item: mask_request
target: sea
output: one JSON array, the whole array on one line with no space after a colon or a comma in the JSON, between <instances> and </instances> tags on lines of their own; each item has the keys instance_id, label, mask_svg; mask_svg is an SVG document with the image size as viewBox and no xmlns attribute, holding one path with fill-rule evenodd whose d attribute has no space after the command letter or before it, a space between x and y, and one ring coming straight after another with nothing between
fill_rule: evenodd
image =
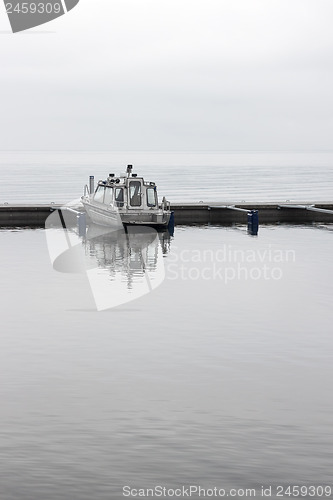
<instances>
[{"instance_id":1,"label":"sea","mask_svg":"<svg viewBox=\"0 0 333 500\"><path fill-rule=\"evenodd\" d=\"M86 236L81 236L70 226L65 231L47 223L45 228L0 227L1 306L0 351L0 500L119 500L123 498L333 498L333 436L333 308L333 224L316 223L304 225L262 224L256 237L248 234L244 224L175 226L174 233L102 231L90 226ZM229 201L281 201L306 202L333 201L333 152L28 152L0 152L0 204L67 203L78 200L91 174L98 180L125 170L127 164L133 164L133 171L156 183L160 194L172 202Z\"/></svg>"}]
</instances>

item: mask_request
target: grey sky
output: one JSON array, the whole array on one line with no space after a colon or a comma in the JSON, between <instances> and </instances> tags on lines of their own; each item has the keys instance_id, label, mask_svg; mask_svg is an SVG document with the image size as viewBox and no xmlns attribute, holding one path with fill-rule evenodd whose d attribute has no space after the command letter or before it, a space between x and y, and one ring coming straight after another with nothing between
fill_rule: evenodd
<instances>
[{"instance_id":1,"label":"grey sky","mask_svg":"<svg viewBox=\"0 0 333 500\"><path fill-rule=\"evenodd\" d=\"M195 0L81 0L77 7L64 16L48 24L20 34L11 34L4 6L0 4L0 82L1 86L0 149L116 149L145 150L302 149L332 149L333 115L333 2L329 0Z\"/></svg>"}]
</instances>

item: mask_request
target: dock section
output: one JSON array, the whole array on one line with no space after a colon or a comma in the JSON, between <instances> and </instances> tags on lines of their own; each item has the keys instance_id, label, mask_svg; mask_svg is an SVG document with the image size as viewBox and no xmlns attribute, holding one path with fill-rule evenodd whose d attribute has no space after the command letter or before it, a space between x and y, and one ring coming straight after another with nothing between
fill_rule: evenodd
<instances>
[{"instance_id":1,"label":"dock section","mask_svg":"<svg viewBox=\"0 0 333 500\"><path fill-rule=\"evenodd\" d=\"M48 216L55 210L61 208L62 205L54 204L36 204L32 205L24 204L11 204L7 203L5 204L0 204L0 227L43 227Z\"/></svg>"},{"instance_id":2,"label":"dock section","mask_svg":"<svg viewBox=\"0 0 333 500\"><path fill-rule=\"evenodd\" d=\"M270 202L248 203L244 202L240 203L230 202L218 203L174 204L170 207L175 213L175 225L184 224L202 223L223 224L244 223L246 219L243 211L258 211L260 224L281 223L301 224L306 223L318 222L333 223L333 202L297 202L297 204L292 204L289 202ZM304 208L310 206L312 210Z\"/></svg>"},{"instance_id":3,"label":"dock section","mask_svg":"<svg viewBox=\"0 0 333 500\"><path fill-rule=\"evenodd\" d=\"M246 211L258 211L260 224L285 223L296 224L313 223L311 222L333 223L333 202L289 202L251 203L224 202L208 203L177 203L171 204L171 209L175 212L175 225L209 224L216 224L227 225L246 222ZM39 204L35 205L0 203L0 227L43 227L48 216L54 211L65 206L60 204Z\"/></svg>"}]
</instances>

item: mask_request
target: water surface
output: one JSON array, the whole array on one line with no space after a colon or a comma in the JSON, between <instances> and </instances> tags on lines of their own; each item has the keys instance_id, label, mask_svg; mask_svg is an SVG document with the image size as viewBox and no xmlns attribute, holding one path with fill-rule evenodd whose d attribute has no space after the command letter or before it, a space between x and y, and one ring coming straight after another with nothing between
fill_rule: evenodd
<instances>
[{"instance_id":1,"label":"water surface","mask_svg":"<svg viewBox=\"0 0 333 500\"><path fill-rule=\"evenodd\" d=\"M2 326L0 338L1 402L0 416L1 500L39 500L65 498L76 500L122 498L122 487L129 484L132 488L197 484L203 487L246 488L282 484L330 484L333 464L332 411L333 345L331 300L333 291L332 226L263 226L258 238L250 237L242 226L228 228L207 226L190 228L178 227L166 251L159 256L165 269L165 280L152 292L119 307L97 312L86 274L67 274L54 271L50 263L44 230L1 230ZM102 247L88 248L102 272L110 268L108 245L104 240ZM249 276L254 268L262 269L264 264L270 271L277 266L282 273L279 279ZM226 282L215 269L235 268L239 263L244 268L240 276ZM276 263L278 253L290 257ZM223 260L221 251L227 250L228 259ZM231 259L237 250L238 261ZM250 251L255 260L247 260Z\"/></svg>"},{"instance_id":2,"label":"water surface","mask_svg":"<svg viewBox=\"0 0 333 500\"><path fill-rule=\"evenodd\" d=\"M171 202L200 201L287 201L332 201L333 183L333 152L210 152L195 153L189 152L28 152L0 152L0 203L8 203L67 202L80 197L83 193L83 185L88 183L89 175L95 175L96 179L105 179L109 173L118 174L125 169L127 164L134 164L134 171L148 180L156 182L161 196L165 195Z\"/></svg>"}]
</instances>

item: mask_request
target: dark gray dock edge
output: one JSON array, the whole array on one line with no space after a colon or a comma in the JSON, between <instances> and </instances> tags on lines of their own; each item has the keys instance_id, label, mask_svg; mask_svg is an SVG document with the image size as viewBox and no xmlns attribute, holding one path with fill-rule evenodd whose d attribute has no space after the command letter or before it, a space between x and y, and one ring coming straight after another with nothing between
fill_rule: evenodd
<instances>
[{"instance_id":1,"label":"dark gray dock edge","mask_svg":"<svg viewBox=\"0 0 333 500\"><path fill-rule=\"evenodd\" d=\"M171 209L175 212L175 225L206 224L206 223L219 224L247 223L247 217L245 213L228 209L224 206L234 206L248 210L258 210L260 224L265 223L290 223L298 224L316 222L333 223L333 202L281 202L270 203L237 203L233 202L205 203L175 203L171 205ZM54 210L64 206L60 204L38 204L34 205L18 204L0 204L0 227L22 227L26 226L43 227L46 219L50 214ZM282 206L287 204L308 205L312 205L318 208L332 211L332 213L325 213L306 210L302 208L287 208Z\"/></svg>"},{"instance_id":2,"label":"dark gray dock edge","mask_svg":"<svg viewBox=\"0 0 333 500\"><path fill-rule=\"evenodd\" d=\"M325 213L310 211L299 208L284 208L283 205L290 205L290 202L259 203L246 203L223 202L219 203L173 204L171 208L175 213L175 224L209 223L218 224L247 223L247 217L245 213L224 208L227 206L233 206L247 210L258 210L260 224L265 223L292 223L333 222L333 207L333 202L297 202L297 205L313 205L320 208L332 211L332 213Z\"/></svg>"}]
</instances>

